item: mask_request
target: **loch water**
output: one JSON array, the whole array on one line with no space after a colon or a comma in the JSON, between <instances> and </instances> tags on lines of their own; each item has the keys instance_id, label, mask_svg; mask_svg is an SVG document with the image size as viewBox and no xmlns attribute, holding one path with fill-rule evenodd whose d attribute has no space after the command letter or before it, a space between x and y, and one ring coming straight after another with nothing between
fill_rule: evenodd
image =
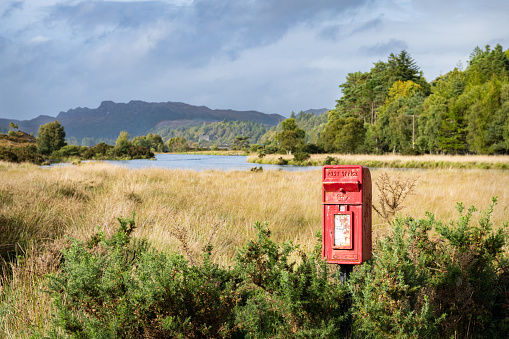
<instances>
[{"instance_id":1,"label":"loch water","mask_svg":"<svg viewBox=\"0 0 509 339\"><path fill-rule=\"evenodd\" d=\"M320 169L320 166L301 166L257 164L247 162L247 156L210 155L178 154L156 154L155 160L148 160L144 159L138 160L107 160L103 162L134 169L155 168L192 170L201 171L209 170L228 171L232 170L237 171L249 171L253 168L263 168L263 170L303 171L307 171ZM53 164L59 166L64 164Z\"/></svg>"}]
</instances>

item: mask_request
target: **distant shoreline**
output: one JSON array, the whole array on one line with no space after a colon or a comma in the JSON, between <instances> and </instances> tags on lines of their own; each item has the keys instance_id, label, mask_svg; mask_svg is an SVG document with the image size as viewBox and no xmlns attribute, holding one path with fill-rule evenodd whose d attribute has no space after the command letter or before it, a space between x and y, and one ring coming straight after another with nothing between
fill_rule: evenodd
<instances>
[{"instance_id":1,"label":"distant shoreline","mask_svg":"<svg viewBox=\"0 0 509 339\"><path fill-rule=\"evenodd\" d=\"M249 163L268 164L280 164L284 162L289 165L309 166L338 165L360 165L375 168L401 168L446 169L450 168L461 169L490 169L509 170L509 155L494 156L480 155L426 155L416 156L390 155L356 155L334 154L312 154L309 159L299 162L291 155L270 154L261 158L256 155L250 155L247 160Z\"/></svg>"}]
</instances>

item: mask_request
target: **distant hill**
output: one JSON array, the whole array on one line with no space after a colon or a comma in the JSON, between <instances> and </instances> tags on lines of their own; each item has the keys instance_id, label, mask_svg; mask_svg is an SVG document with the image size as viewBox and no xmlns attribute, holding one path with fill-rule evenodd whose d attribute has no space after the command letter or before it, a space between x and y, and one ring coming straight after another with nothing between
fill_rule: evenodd
<instances>
[{"instance_id":1,"label":"distant hill","mask_svg":"<svg viewBox=\"0 0 509 339\"><path fill-rule=\"evenodd\" d=\"M7 129L10 122L18 124L20 130L30 133L37 133L39 126L57 119L64 126L67 138L74 137L80 140L85 137L100 139L116 139L121 131L125 130L133 137L147 134L157 127L166 126L177 126L194 125L199 122L238 121L249 121L273 126L278 124L280 120L285 120L283 116L276 114L267 114L255 111L213 110L204 106L195 106L178 102L151 103L140 101L131 101L127 103L117 103L110 101L103 101L99 107L94 109L86 108L77 108L62 112L55 118L47 116L40 116L34 119L24 121L5 119L0 119L0 128Z\"/></svg>"},{"instance_id":2,"label":"distant hill","mask_svg":"<svg viewBox=\"0 0 509 339\"><path fill-rule=\"evenodd\" d=\"M57 118L44 115L42 115L30 120L26 120L20 121L22 120L8 119L0 119L0 133L7 133L9 129L9 123L12 122L19 125L19 131L24 131L28 133L32 133L36 134L39 128L39 126L55 120Z\"/></svg>"}]
</instances>

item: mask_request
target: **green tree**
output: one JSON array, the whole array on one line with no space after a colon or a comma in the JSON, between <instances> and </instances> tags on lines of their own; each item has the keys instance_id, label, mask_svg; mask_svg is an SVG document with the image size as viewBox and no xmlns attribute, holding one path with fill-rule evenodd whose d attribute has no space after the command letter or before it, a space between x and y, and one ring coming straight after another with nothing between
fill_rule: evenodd
<instances>
[{"instance_id":1,"label":"green tree","mask_svg":"<svg viewBox=\"0 0 509 339\"><path fill-rule=\"evenodd\" d=\"M346 82L340 86L343 95L341 99L337 100L336 107L329 116L330 123L337 118L344 118L354 115L359 116L365 123L376 124L378 111L386 102L389 91L395 82L405 82L410 81L419 87L420 91L426 96L430 94L430 86L426 81L415 62L411 57L409 53L403 50L398 55L390 54L387 62L379 61L375 63L373 68L368 73L357 72L348 74Z\"/></svg>"},{"instance_id":2,"label":"green tree","mask_svg":"<svg viewBox=\"0 0 509 339\"><path fill-rule=\"evenodd\" d=\"M389 89L385 105L378 110L378 119L376 123L375 128L371 129L369 134L371 139L376 139L376 143L371 142L378 149L385 152L389 151L398 152L413 152L415 139L417 138L418 127L416 124L421 113L424 100L424 94L420 85L409 80L405 81L397 80Z\"/></svg>"},{"instance_id":3,"label":"green tree","mask_svg":"<svg viewBox=\"0 0 509 339\"><path fill-rule=\"evenodd\" d=\"M322 141L325 151L331 153L335 152L344 153L357 153L362 151L362 147L365 139L366 131L362 120L356 117L349 117L347 118L340 118L335 120L327 126L322 134Z\"/></svg>"},{"instance_id":4,"label":"green tree","mask_svg":"<svg viewBox=\"0 0 509 339\"><path fill-rule=\"evenodd\" d=\"M281 147L289 153L295 152L295 150L304 146L305 136L305 131L299 128L294 118L290 118L285 120L281 123L282 131L276 135L276 139L279 143Z\"/></svg>"},{"instance_id":5,"label":"green tree","mask_svg":"<svg viewBox=\"0 0 509 339\"><path fill-rule=\"evenodd\" d=\"M467 75L469 83L475 86L476 85L482 84L488 81L495 75L499 78L503 78L509 76L509 58L503 50L501 45L497 44L497 46L492 50L488 44L483 51L480 47L476 47L470 56L469 64L467 70Z\"/></svg>"},{"instance_id":6,"label":"green tree","mask_svg":"<svg viewBox=\"0 0 509 339\"><path fill-rule=\"evenodd\" d=\"M116 141L114 151L115 151L117 156L127 155L129 152L129 147L130 145L129 140L130 136L127 131L121 131Z\"/></svg>"},{"instance_id":7,"label":"green tree","mask_svg":"<svg viewBox=\"0 0 509 339\"><path fill-rule=\"evenodd\" d=\"M467 96L462 96L467 85L465 72L455 68L454 70L436 79L433 83L432 90L432 94L426 99L424 112L419 120L419 131L421 135L417 143L425 150L430 152L441 151L448 153L463 153L466 149L466 129L465 114L470 104L467 99Z\"/></svg>"},{"instance_id":8,"label":"green tree","mask_svg":"<svg viewBox=\"0 0 509 339\"><path fill-rule=\"evenodd\" d=\"M439 141L438 141L441 129L442 118L448 111L447 100L441 96L434 96L432 95L425 100L423 104L423 114L420 115L418 119L418 127L419 135L416 140L417 146L423 151L431 153L435 153L439 151Z\"/></svg>"},{"instance_id":9,"label":"green tree","mask_svg":"<svg viewBox=\"0 0 509 339\"><path fill-rule=\"evenodd\" d=\"M348 74L346 82L338 87L342 88L343 97L337 101L336 107L331 116L332 120L338 117L345 117L353 114L362 118L365 123L369 122L373 124L376 120L375 111L384 102L387 90L383 76L383 71L384 67L379 64L374 67L370 72L366 73L358 72ZM338 115L335 118L334 114Z\"/></svg>"},{"instance_id":10,"label":"green tree","mask_svg":"<svg viewBox=\"0 0 509 339\"><path fill-rule=\"evenodd\" d=\"M149 144L149 148L154 152L163 152L165 148L164 143L161 136L159 134L155 134L149 133L146 138Z\"/></svg>"},{"instance_id":11,"label":"green tree","mask_svg":"<svg viewBox=\"0 0 509 339\"><path fill-rule=\"evenodd\" d=\"M167 147L170 152L185 152L189 150L189 146L185 138L183 137L177 137L179 136L171 138L166 142Z\"/></svg>"},{"instance_id":12,"label":"green tree","mask_svg":"<svg viewBox=\"0 0 509 339\"><path fill-rule=\"evenodd\" d=\"M249 137L247 136L236 136L231 147L232 150L241 150L249 147Z\"/></svg>"},{"instance_id":13,"label":"green tree","mask_svg":"<svg viewBox=\"0 0 509 339\"><path fill-rule=\"evenodd\" d=\"M39 153L44 155L48 155L55 151L59 150L66 145L64 127L60 124L58 120L40 126L38 131L37 142L37 146Z\"/></svg>"}]
</instances>

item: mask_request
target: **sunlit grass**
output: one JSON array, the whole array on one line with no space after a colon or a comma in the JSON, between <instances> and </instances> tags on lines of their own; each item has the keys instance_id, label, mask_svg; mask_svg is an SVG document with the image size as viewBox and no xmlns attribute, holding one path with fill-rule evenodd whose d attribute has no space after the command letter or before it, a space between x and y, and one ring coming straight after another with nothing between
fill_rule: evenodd
<instances>
[{"instance_id":1,"label":"sunlit grass","mask_svg":"<svg viewBox=\"0 0 509 339\"><path fill-rule=\"evenodd\" d=\"M492 162L496 163L503 162L509 162L509 155L438 155L421 155L415 156L391 154L387 155L350 154L311 154L311 160L323 161L328 156L340 159L343 159L351 161L357 161L374 160L390 162L391 161L400 161L404 162L411 161L431 161L462 162ZM275 159L282 157L285 159L290 159L294 157L291 155L270 154L266 155L266 159ZM253 155L249 157L257 157L257 155Z\"/></svg>"},{"instance_id":2,"label":"sunlit grass","mask_svg":"<svg viewBox=\"0 0 509 339\"><path fill-rule=\"evenodd\" d=\"M134 236L147 238L155 248L162 250L181 251L181 244L171 233L177 226L187 230L187 241L194 261L200 261L201 247L210 241L214 248L214 260L223 265L231 265L236 249L256 234L252 226L255 221L268 222L274 241L292 241L300 245L302 250L310 251L316 243L315 233L321 230L321 174L319 170L304 172L266 171L257 172L241 171L193 171L158 169L131 170L102 163L86 163L76 166L42 169L36 166L0 163L0 251L5 258L27 253L21 262L14 260L11 269L4 273L0 285L0 337L23 337L31 327L43 329L48 327L51 303L44 291L43 275L53 270L58 251L66 242L66 236L83 240L100 230L110 235L118 226L117 217L136 215L137 229ZM458 169L412 170L386 170L391 178L417 178L416 194L408 197L401 214L421 219L427 210L446 220L455 216L455 203L461 201L467 206L474 205L484 210L493 196L499 196L499 202L493 214L495 225L500 226L509 219L509 171L495 170L464 170ZM373 213L373 230L375 239L386 234L388 227L377 215ZM372 170L373 181L379 177L381 170ZM373 195L376 204L376 185ZM498 157L487 157L497 162Z\"/></svg>"},{"instance_id":3,"label":"sunlit grass","mask_svg":"<svg viewBox=\"0 0 509 339\"><path fill-rule=\"evenodd\" d=\"M321 166L327 158L335 160L339 165L356 164L374 168L422 168L435 169L439 168L446 169L450 168L467 169L509 169L509 156L505 155L496 156L480 155L422 155L418 156L390 155L371 155L331 154L312 154L310 158L300 163L296 163L292 155L269 154L261 158L257 155L252 155L248 157L248 162L268 164L278 164L283 159L292 164Z\"/></svg>"}]
</instances>

